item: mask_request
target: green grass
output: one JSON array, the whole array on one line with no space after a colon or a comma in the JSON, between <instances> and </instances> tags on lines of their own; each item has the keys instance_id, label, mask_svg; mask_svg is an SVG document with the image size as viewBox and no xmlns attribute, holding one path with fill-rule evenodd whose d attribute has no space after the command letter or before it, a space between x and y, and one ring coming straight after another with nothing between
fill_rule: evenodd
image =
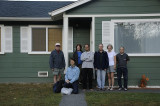
<instances>
[{"instance_id":1,"label":"green grass","mask_svg":"<svg viewBox=\"0 0 160 106\"><path fill-rule=\"evenodd\" d=\"M61 98L61 94L56 94L52 92L52 85L50 84L0 84L0 106L58 106L60 102Z\"/></svg>"},{"instance_id":2,"label":"green grass","mask_svg":"<svg viewBox=\"0 0 160 106\"><path fill-rule=\"evenodd\" d=\"M87 92L85 97L87 102L88 106L160 106L160 92L159 94L153 93L129 93L125 92L119 93L114 92L112 93L94 92Z\"/></svg>"}]
</instances>

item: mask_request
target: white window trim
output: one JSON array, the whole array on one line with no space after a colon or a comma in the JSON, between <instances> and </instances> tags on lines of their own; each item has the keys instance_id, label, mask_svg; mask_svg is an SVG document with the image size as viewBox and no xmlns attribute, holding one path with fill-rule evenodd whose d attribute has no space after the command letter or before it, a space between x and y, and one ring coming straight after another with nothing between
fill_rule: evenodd
<instances>
[{"instance_id":1,"label":"white window trim","mask_svg":"<svg viewBox=\"0 0 160 106\"><path fill-rule=\"evenodd\" d=\"M5 54L4 49L4 40L5 42L4 35L4 25L0 25L1 31L1 50L0 54Z\"/></svg>"},{"instance_id":2,"label":"white window trim","mask_svg":"<svg viewBox=\"0 0 160 106\"><path fill-rule=\"evenodd\" d=\"M68 50L68 53L72 53L73 51L73 27L68 27L71 28L72 32L72 43L71 50ZM63 37L63 36L62 35L62 37Z\"/></svg>"},{"instance_id":3,"label":"white window trim","mask_svg":"<svg viewBox=\"0 0 160 106\"><path fill-rule=\"evenodd\" d=\"M111 41L114 49L114 24L117 22L152 22L157 21L155 22L160 21L160 19L119 19L121 20L117 19L112 19L111 22L111 27L110 25L111 29L110 27L111 30L111 34L112 38ZM129 56L160 56L160 53L128 53Z\"/></svg>"},{"instance_id":4,"label":"white window trim","mask_svg":"<svg viewBox=\"0 0 160 106\"><path fill-rule=\"evenodd\" d=\"M30 25L29 28L29 34L28 38L29 36L28 43L28 54L49 54L52 53L48 51L48 28L62 28L62 26L60 25ZM46 28L46 51L32 51L32 28Z\"/></svg>"}]
</instances>

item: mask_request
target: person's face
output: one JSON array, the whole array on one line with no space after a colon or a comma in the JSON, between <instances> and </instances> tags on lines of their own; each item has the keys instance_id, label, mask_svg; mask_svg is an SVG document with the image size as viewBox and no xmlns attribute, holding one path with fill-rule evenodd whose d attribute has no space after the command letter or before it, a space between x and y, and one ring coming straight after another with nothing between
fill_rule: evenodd
<instances>
[{"instance_id":1,"label":"person's face","mask_svg":"<svg viewBox=\"0 0 160 106\"><path fill-rule=\"evenodd\" d=\"M89 46L87 45L85 45L85 51L89 51Z\"/></svg>"},{"instance_id":2,"label":"person's face","mask_svg":"<svg viewBox=\"0 0 160 106\"><path fill-rule=\"evenodd\" d=\"M80 46L77 46L77 51L80 51Z\"/></svg>"},{"instance_id":3,"label":"person's face","mask_svg":"<svg viewBox=\"0 0 160 106\"><path fill-rule=\"evenodd\" d=\"M102 51L103 49L103 45L99 45L99 50Z\"/></svg>"},{"instance_id":4,"label":"person's face","mask_svg":"<svg viewBox=\"0 0 160 106\"><path fill-rule=\"evenodd\" d=\"M107 51L109 51L113 50L112 49L111 45L110 47L109 45L107 49L109 50Z\"/></svg>"},{"instance_id":5,"label":"person's face","mask_svg":"<svg viewBox=\"0 0 160 106\"><path fill-rule=\"evenodd\" d=\"M124 53L124 47L123 49L121 46L120 51L121 54Z\"/></svg>"},{"instance_id":6,"label":"person's face","mask_svg":"<svg viewBox=\"0 0 160 106\"><path fill-rule=\"evenodd\" d=\"M57 51L60 50L60 46L55 46L55 48Z\"/></svg>"},{"instance_id":7,"label":"person's face","mask_svg":"<svg viewBox=\"0 0 160 106\"><path fill-rule=\"evenodd\" d=\"M76 63L72 60L70 60L71 67L72 66Z\"/></svg>"}]
</instances>

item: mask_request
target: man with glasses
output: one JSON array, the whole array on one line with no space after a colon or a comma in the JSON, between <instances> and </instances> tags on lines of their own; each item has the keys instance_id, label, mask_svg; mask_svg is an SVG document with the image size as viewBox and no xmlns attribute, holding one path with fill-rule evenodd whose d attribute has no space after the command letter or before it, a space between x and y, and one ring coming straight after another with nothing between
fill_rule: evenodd
<instances>
[{"instance_id":1,"label":"man with glasses","mask_svg":"<svg viewBox=\"0 0 160 106\"><path fill-rule=\"evenodd\" d=\"M82 69L83 81L83 90L85 91L87 88L87 80L88 78L89 89L92 91L93 90L92 85L93 71L93 67L94 57L94 53L90 51L90 47L89 44L85 44L84 48L85 46L85 52L83 52L81 56L81 60L83 61L82 65Z\"/></svg>"}]
</instances>

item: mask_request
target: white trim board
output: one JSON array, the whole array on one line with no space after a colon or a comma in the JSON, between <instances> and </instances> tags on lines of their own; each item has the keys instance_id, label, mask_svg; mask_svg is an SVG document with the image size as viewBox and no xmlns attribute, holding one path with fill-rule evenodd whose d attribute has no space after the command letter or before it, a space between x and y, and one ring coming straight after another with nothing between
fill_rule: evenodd
<instances>
[{"instance_id":1,"label":"white trim board","mask_svg":"<svg viewBox=\"0 0 160 106\"><path fill-rule=\"evenodd\" d=\"M54 21L50 18L52 17L44 17L40 18L30 17L0 17L0 20L3 21Z\"/></svg>"},{"instance_id":2,"label":"white trim board","mask_svg":"<svg viewBox=\"0 0 160 106\"><path fill-rule=\"evenodd\" d=\"M69 15L65 14L65 17L147 17L156 16L160 16L160 13L151 13L147 14L91 14L87 15L89 14L85 15Z\"/></svg>"},{"instance_id":3,"label":"white trim board","mask_svg":"<svg viewBox=\"0 0 160 106\"><path fill-rule=\"evenodd\" d=\"M142 87L132 85L128 86L128 88L140 88ZM160 88L160 86L146 86L146 88L156 88ZM118 88L118 86L114 86L114 88ZM107 87L107 86L106 85L106 87ZM143 89L143 88L142 88L142 89ZM145 89L145 88L144 88L144 89Z\"/></svg>"},{"instance_id":4,"label":"white trim board","mask_svg":"<svg viewBox=\"0 0 160 106\"><path fill-rule=\"evenodd\" d=\"M1 50L0 54L5 54L4 51L4 40L5 42L4 35L4 25L0 25L1 31Z\"/></svg>"},{"instance_id":5,"label":"white trim board","mask_svg":"<svg viewBox=\"0 0 160 106\"><path fill-rule=\"evenodd\" d=\"M79 6L88 2L92 0L78 0L78 1L63 7L58 9L48 13L50 14L48 15L54 16L64 12L73 8Z\"/></svg>"}]
</instances>

